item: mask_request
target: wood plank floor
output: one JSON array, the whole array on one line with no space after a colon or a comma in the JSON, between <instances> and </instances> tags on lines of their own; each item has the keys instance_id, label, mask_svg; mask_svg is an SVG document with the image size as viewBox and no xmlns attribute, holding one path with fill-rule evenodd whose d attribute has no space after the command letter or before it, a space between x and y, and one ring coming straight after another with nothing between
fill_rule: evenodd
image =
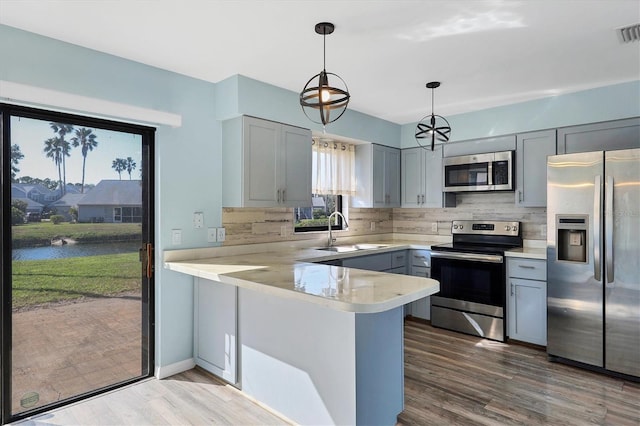
<instances>
[{"instance_id":1,"label":"wood plank floor","mask_svg":"<svg viewBox=\"0 0 640 426\"><path fill-rule=\"evenodd\" d=\"M587 424L618 425L640 425L640 384L548 361L543 350L515 344L504 344L434 328L426 324L407 320L405 328L405 410L398 418L398 425L507 425L514 424L537 425L583 425ZM23 421L21 425L187 425L214 425L283 425L288 423L246 398L234 388L199 370L195 369L163 380L150 380Z\"/></svg>"}]
</instances>

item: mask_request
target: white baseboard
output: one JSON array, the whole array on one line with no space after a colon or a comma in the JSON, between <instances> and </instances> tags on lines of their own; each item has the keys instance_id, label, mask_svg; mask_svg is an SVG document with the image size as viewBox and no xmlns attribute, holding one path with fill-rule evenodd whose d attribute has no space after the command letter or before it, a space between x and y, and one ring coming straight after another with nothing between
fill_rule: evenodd
<instances>
[{"instance_id":1,"label":"white baseboard","mask_svg":"<svg viewBox=\"0 0 640 426\"><path fill-rule=\"evenodd\" d=\"M157 366L155 369L155 377L158 379L163 379L168 377L191 369L196 366L195 360L192 358L175 363L165 366Z\"/></svg>"}]
</instances>

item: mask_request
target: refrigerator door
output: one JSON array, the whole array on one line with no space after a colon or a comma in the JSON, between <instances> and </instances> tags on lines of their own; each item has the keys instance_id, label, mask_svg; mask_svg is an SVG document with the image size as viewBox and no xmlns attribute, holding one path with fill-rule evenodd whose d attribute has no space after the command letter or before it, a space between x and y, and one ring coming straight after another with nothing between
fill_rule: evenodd
<instances>
[{"instance_id":1,"label":"refrigerator door","mask_svg":"<svg viewBox=\"0 0 640 426\"><path fill-rule=\"evenodd\" d=\"M605 369L640 377L640 148L630 150L610 151L605 153L605 291Z\"/></svg>"},{"instance_id":2,"label":"refrigerator door","mask_svg":"<svg viewBox=\"0 0 640 426\"><path fill-rule=\"evenodd\" d=\"M604 344L602 262L602 208L604 204L602 190L602 176L604 169L604 152L592 152L552 156L548 157L547 178L547 264L548 274L547 297L547 354L601 367L604 367ZM580 247L584 243L584 256L564 256L570 260L562 260L563 254ZM576 220L576 231L560 230L557 221L559 217L564 218L566 227L570 229L572 220ZM581 234L580 238L574 238L574 234ZM584 222L579 224L579 217Z\"/></svg>"}]
</instances>

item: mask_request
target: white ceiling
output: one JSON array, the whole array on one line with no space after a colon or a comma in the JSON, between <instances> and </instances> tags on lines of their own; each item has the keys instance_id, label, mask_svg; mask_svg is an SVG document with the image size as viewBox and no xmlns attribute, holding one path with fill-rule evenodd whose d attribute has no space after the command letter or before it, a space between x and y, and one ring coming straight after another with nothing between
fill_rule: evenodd
<instances>
[{"instance_id":1,"label":"white ceiling","mask_svg":"<svg viewBox=\"0 0 640 426\"><path fill-rule=\"evenodd\" d=\"M424 88L427 81L442 81L442 86L435 91L435 113L448 115L622 82L640 79L640 43L623 44L615 33L616 28L640 22L640 0L534 0L312 1L242 0L238 1L190 0L0 0L0 23L26 30L204 80L218 82L232 75L240 74L297 92L301 91L308 79L322 70L322 37L314 32L315 23L326 21L336 24L335 32L326 39L326 70L340 75L348 85L351 96L349 108L401 124L416 122L431 112L430 90Z\"/></svg>"}]
</instances>

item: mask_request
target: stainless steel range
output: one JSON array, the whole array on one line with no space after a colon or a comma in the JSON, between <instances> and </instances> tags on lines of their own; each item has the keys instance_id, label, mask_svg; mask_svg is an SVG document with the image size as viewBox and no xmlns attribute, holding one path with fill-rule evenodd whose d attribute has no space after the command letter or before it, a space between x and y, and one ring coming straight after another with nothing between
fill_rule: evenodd
<instances>
[{"instance_id":1,"label":"stainless steel range","mask_svg":"<svg viewBox=\"0 0 640 426\"><path fill-rule=\"evenodd\" d=\"M453 243L431 247L431 277L440 282L440 292L431 297L431 325L504 342L506 325L505 316L506 285L504 252L514 248L522 247L521 227L520 222L490 221L453 221L452 226Z\"/></svg>"}]
</instances>

